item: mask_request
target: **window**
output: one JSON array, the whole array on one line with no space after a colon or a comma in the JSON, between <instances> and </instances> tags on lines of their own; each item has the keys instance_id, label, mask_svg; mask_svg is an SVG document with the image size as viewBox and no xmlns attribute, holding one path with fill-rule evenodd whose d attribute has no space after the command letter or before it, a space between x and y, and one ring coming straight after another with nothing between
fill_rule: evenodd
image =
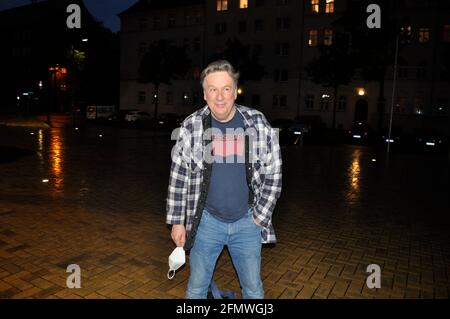
<instances>
[{"instance_id":1,"label":"window","mask_svg":"<svg viewBox=\"0 0 450 319\"><path fill-rule=\"evenodd\" d=\"M216 5L217 12L218 11L224 11L228 10L228 0L216 0L217 7Z\"/></svg>"},{"instance_id":2,"label":"window","mask_svg":"<svg viewBox=\"0 0 450 319\"><path fill-rule=\"evenodd\" d=\"M340 96L338 100L338 111L344 112L345 110L346 112L347 102L347 97L345 96Z\"/></svg>"},{"instance_id":3,"label":"window","mask_svg":"<svg viewBox=\"0 0 450 319\"><path fill-rule=\"evenodd\" d=\"M274 81L277 82L287 82L288 77L288 73L286 69L275 69L274 72Z\"/></svg>"},{"instance_id":4,"label":"window","mask_svg":"<svg viewBox=\"0 0 450 319\"><path fill-rule=\"evenodd\" d=\"M328 111L329 105L329 99L327 98L322 98L321 103L321 105L320 110L323 111Z\"/></svg>"},{"instance_id":5,"label":"window","mask_svg":"<svg viewBox=\"0 0 450 319\"><path fill-rule=\"evenodd\" d=\"M200 95L199 92L196 91L192 93L192 103L194 106L198 106L199 104L200 98L199 100Z\"/></svg>"},{"instance_id":6,"label":"window","mask_svg":"<svg viewBox=\"0 0 450 319\"><path fill-rule=\"evenodd\" d=\"M279 56L287 56L289 53L289 44L287 43L276 43L275 46L275 54Z\"/></svg>"},{"instance_id":7,"label":"window","mask_svg":"<svg viewBox=\"0 0 450 319\"><path fill-rule=\"evenodd\" d=\"M444 25L443 28L443 41L446 42L450 42L450 25Z\"/></svg>"},{"instance_id":8,"label":"window","mask_svg":"<svg viewBox=\"0 0 450 319\"><path fill-rule=\"evenodd\" d=\"M264 0L255 0L255 7L259 7L264 6Z\"/></svg>"},{"instance_id":9,"label":"window","mask_svg":"<svg viewBox=\"0 0 450 319\"><path fill-rule=\"evenodd\" d=\"M203 17L201 13L197 13L195 17L195 21L194 19L195 24L201 24L203 19Z\"/></svg>"},{"instance_id":10,"label":"window","mask_svg":"<svg viewBox=\"0 0 450 319\"><path fill-rule=\"evenodd\" d=\"M260 19L256 19L258 20L255 20L254 24L254 28L255 32L259 31L263 31L264 29L264 21Z\"/></svg>"},{"instance_id":11,"label":"window","mask_svg":"<svg viewBox=\"0 0 450 319\"><path fill-rule=\"evenodd\" d=\"M252 107L259 107L261 105L260 100L260 96L259 94L256 94L252 95Z\"/></svg>"},{"instance_id":12,"label":"window","mask_svg":"<svg viewBox=\"0 0 450 319\"><path fill-rule=\"evenodd\" d=\"M166 104L169 105L173 105L173 92L167 92L166 95Z\"/></svg>"},{"instance_id":13,"label":"window","mask_svg":"<svg viewBox=\"0 0 450 319\"><path fill-rule=\"evenodd\" d=\"M398 66L398 78L407 78L408 76L408 67L406 63L403 64Z\"/></svg>"},{"instance_id":14,"label":"window","mask_svg":"<svg viewBox=\"0 0 450 319\"><path fill-rule=\"evenodd\" d=\"M138 96L138 104L145 104L146 100L146 95L145 91L139 91Z\"/></svg>"},{"instance_id":15,"label":"window","mask_svg":"<svg viewBox=\"0 0 450 319\"><path fill-rule=\"evenodd\" d=\"M238 31L239 33L243 33L246 32L247 29L247 25L246 21L239 21L238 26Z\"/></svg>"},{"instance_id":16,"label":"window","mask_svg":"<svg viewBox=\"0 0 450 319\"><path fill-rule=\"evenodd\" d=\"M325 0L325 13L334 13L334 0Z\"/></svg>"},{"instance_id":17,"label":"window","mask_svg":"<svg viewBox=\"0 0 450 319\"><path fill-rule=\"evenodd\" d=\"M239 7L240 9L244 9L248 8L248 0L240 0L239 3Z\"/></svg>"},{"instance_id":18,"label":"window","mask_svg":"<svg viewBox=\"0 0 450 319\"><path fill-rule=\"evenodd\" d=\"M147 43L145 42L140 42L138 46L138 54L141 55L145 54L147 51Z\"/></svg>"},{"instance_id":19,"label":"window","mask_svg":"<svg viewBox=\"0 0 450 319\"><path fill-rule=\"evenodd\" d=\"M285 5L287 5L288 0L276 0L276 5L280 6Z\"/></svg>"},{"instance_id":20,"label":"window","mask_svg":"<svg viewBox=\"0 0 450 319\"><path fill-rule=\"evenodd\" d=\"M309 110L313 110L314 108L314 95L310 94L309 94L307 95L306 95L305 99L306 109Z\"/></svg>"},{"instance_id":21,"label":"window","mask_svg":"<svg viewBox=\"0 0 450 319\"><path fill-rule=\"evenodd\" d=\"M276 26L277 30L288 30L290 27L290 18L288 17L278 17L276 20Z\"/></svg>"},{"instance_id":22,"label":"window","mask_svg":"<svg viewBox=\"0 0 450 319\"><path fill-rule=\"evenodd\" d=\"M318 34L317 30L309 30L308 39L308 46L313 47L317 46L318 42Z\"/></svg>"},{"instance_id":23,"label":"window","mask_svg":"<svg viewBox=\"0 0 450 319\"><path fill-rule=\"evenodd\" d=\"M429 29L427 28L420 28L419 31L419 43L425 43L429 42Z\"/></svg>"},{"instance_id":24,"label":"window","mask_svg":"<svg viewBox=\"0 0 450 319\"><path fill-rule=\"evenodd\" d=\"M332 29L325 29L324 32L324 45L328 45L326 46L332 45L333 31Z\"/></svg>"},{"instance_id":25,"label":"window","mask_svg":"<svg viewBox=\"0 0 450 319\"><path fill-rule=\"evenodd\" d=\"M185 51L188 52L189 52L190 48L190 40L188 38L184 38L183 41L183 48L185 48Z\"/></svg>"},{"instance_id":26,"label":"window","mask_svg":"<svg viewBox=\"0 0 450 319\"><path fill-rule=\"evenodd\" d=\"M156 29L154 30L160 29L161 25L160 26L161 21L160 23L160 18L155 16L153 20L153 29Z\"/></svg>"},{"instance_id":27,"label":"window","mask_svg":"<svg viewBox=\"0 0 450 319\"><path fill-rule=\"evenodd\" d=\"M287 96L285 95L273 95L273 106L276 107L286 107L287 105Z\"/></svg>"},{"instance_id":28,"label":"window","mask_svg":"<svg viewBox=\"0 0 450 319\"><path fill-rule=\"evenodd\" d=\"M402 25L400 33L401 33L400 38L401 36L401 43L405 44L406 43L410 43L412 34L412 29L411 25Z\"/></svg>"},{"instance_id":29,"label":"window","mask_svg":"<svg viewBox=\"0 0 450 319\"><path fill-rule=\"evenodd\" d=\"M140 31L144 31L146 30L148 25L147 24L147 19L143 18L141 18L140 20L139 18L138 25L138 30Z\"/></svg>"},{"instance_id":30,"label":"window","mask_svg":"<svg viewBox=\"0 0 450 319\"><path fill-rule=\"evenodd\" d=\"M176 26L176 22L175 17L171 16L169 16L168 19L168 27L171 28Z\"/></svg>"},{"instance_id":31,"label":"window","mask_svg":"<svg viewBox=\"0 0 450 319\"><path fill-rule=\"evenodd\" d=\"M424 61L420 62L417 68L417 78L420 79L425 79L427 74L427 70L426 63L427 62Z\"/></svg>"},{"instance_id":32,"label":"window","mask_svg":"<svg viewBox=\"0 0 450 319\"><path fill-rule=\"evenodd\" d=\"M217 23L215 26L215 33L218 34L225 34L227 31L227 27L226 23Z\"/></svg>"},{"instance_id":33,"label":"window","mask_svg":"<svg viewBox=\"0 0 450 319\"><path fill-rule=\"evenodd\" d=\"M263 46L260 44L255 44L253 47L253 55L256 56L261 56L263 51Z\"/></svg>"},{"instance_id":34,"label":"window","mask_svg":"<svg viewBox=\"0 0 450 319\"><path fill-rule=\"evenodd\" d=\"M311 0L310 5L311 3L311 12L314 13L319 13L319 0Z\"/></svg>"},{"instance_id":35,"label":"window","mask_svg":"<svg viewBox=\"0 0 450 319\"><path fill-rule=\"evenodd\" d=\"M201 38L197 37L195 39L194 37L193 50L196 52L200 51L200 39Z\"/></svg>"}]
</instances>

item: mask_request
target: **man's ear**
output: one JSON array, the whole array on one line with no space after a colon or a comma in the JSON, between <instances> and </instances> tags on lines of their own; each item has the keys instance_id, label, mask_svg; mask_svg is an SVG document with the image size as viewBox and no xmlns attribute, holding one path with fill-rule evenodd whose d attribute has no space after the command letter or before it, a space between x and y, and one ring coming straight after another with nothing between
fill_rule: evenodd
<instances>
[{"instance_id":1,"label":"man's ear","mask_svg":"<svg viewBox=\"0 0 450 319\"><path fill-rule=\"evenodd\" d=\"M207 92L203 91L204 94L203 97L206 102L206 93Z\"/></svg>"}]
</instances>

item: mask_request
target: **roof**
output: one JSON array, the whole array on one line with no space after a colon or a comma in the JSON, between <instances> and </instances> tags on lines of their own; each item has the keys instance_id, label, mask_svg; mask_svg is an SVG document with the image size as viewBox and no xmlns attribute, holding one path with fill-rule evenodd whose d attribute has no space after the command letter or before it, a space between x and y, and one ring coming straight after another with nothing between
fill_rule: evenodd
<instances>
[{"instance_id":1,"label":"roof","mask_svg":"<svg viewBox=\"0 0 450 319\"><path fill-rule=\"evenodd\" d=\"M151 10L171 9L172 8L182 7L196 5L204 5L206 0L139 0L138 2L119 14L119 16L126 14L144 11Z\"/></svg>"}]
</instances>

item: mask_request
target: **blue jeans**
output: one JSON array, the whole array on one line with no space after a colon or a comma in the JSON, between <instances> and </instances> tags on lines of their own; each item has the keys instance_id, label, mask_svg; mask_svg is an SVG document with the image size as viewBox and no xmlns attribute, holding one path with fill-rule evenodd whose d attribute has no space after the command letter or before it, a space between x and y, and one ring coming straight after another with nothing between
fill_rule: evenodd
<instances>
[{"instance_id":1,"label":"blue jeans","mask_svg":"<svg viewBox=\"0 0 450 319\"><path fill-rule=\"evenodd\" d=\"M245 299L264 299L264 290L260 275L261 259L261 227L254 223L252 217L252 211L250 208L246 215L237 221L232 223L228 223L220 221L204 210L197 232L194 244L191 250L189 259L190 265L190 275L186 295L186 299L205 299L207 294L217 259L226 244L237 272L242 291L242 297Z\"/></svg>"}]
</instances>

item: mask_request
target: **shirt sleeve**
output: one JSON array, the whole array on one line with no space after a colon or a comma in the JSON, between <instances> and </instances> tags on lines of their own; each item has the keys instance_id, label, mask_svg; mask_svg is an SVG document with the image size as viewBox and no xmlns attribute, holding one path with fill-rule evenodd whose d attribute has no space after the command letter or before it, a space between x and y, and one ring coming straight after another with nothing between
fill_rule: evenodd
<instances>
[{"instance_id":1,"label":"shirt sleeve","mask_svg":"<svg viewBox=\"0 0 450 319\"><path fill-rule=\"evenodd\" d=\"M254 207L256 213L254 215L256 222L263 227L268 228L270 224L273 212L277 201L281 194L282 184L282 165L281 150L279 145L278 134L277 130L271 127L269 123L264 119L269 131L267 138L268 155L265 170L265 176L261 191L260 196Z\"/></svg>"},{"instance_id":2,"label":"shirt sleeve","mask_svg":"<svg viewBox=\"0 0 450 319\"><path fill-rule=\"evenodd\" d=\"M167 199L166 200L166 224L184 224L185 220L187 197L189 170L187 153L188 149L188 137L187 130L182 127L178 130L178 134L176 141L171 153L171 164Z\"/></svg>"}]
</instances>

